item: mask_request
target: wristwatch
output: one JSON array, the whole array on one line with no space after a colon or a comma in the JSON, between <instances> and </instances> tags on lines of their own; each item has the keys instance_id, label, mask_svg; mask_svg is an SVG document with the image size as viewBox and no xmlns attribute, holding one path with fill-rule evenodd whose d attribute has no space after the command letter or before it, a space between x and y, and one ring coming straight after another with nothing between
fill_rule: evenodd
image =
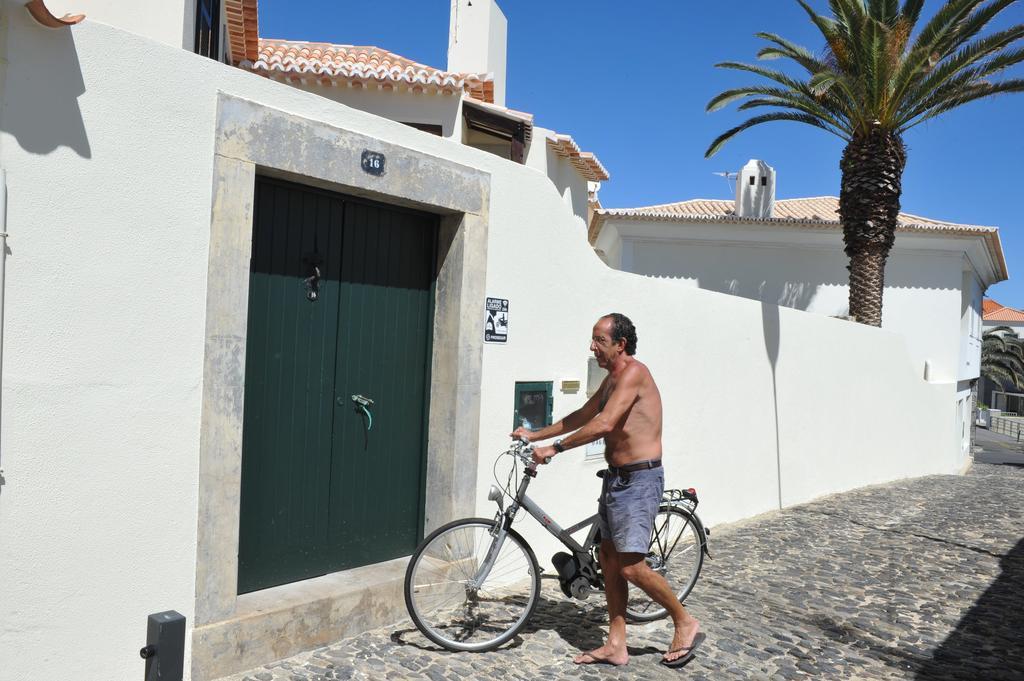
<instances>
[{"instance_id":1,"label":"wristwatch","mask_svg":"<svg viewBox=\"0 0 1024 681\"><path fill-rule=\"evenodd\" d=\"M561 453L565 451L564 447L561 439L556 439L553 443L553 448L557 453Z\"/></svg>"}]
</instances>

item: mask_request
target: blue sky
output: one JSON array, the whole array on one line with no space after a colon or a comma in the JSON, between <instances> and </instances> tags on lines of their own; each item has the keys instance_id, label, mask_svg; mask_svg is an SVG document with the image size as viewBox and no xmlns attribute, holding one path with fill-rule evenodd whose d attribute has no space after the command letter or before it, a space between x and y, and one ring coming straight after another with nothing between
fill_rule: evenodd
<instances>
[{"instance_id":1,"label":"blue sky","mask_svg":"<svg viewBox=\"0 0 1024 681\"><path fill-rule=\"evenodd\" d=\"M731 198L730 188L714 171L736 171L750 158L762 158L777 170L777 198L839 194L841 141L820 130L786 122L767 124L742 133L709 161L702 154L712 139L745 118L732 108L709 114L703 109L708 100L722 90L754 81L741 73L713 68L721 60L753 62L762 42L752 36L757 30L777 33L817 51L821 48L820 36L792 0L749 1L498 0L509 23L507 106L534 113L536 124L572 135L583 148L597 154L612 176L600 189L605 207L633 207L696 198ZM909 160L904 178L903 211L943 220L1000 227L1011 279L988 289L988 294L1007 306L1024 307L1024 93L967 105L908 133ZM444 69L446 64L449 0L259 0L260 35L264 37L378 46L422 63ZM992 30L1024 22L1024 2L1011 6ZM1020 64L1006 76L1024 77ZM926 14L939 6L938 0L926 3ZM810 0L824 11L824 0Z\"/></svg>"}]
</instances>

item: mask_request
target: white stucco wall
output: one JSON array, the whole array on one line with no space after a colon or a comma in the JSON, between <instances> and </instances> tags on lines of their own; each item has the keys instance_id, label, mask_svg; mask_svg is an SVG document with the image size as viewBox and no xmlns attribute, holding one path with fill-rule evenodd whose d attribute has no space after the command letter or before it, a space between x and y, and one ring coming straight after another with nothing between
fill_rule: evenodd
<instances>
[{"instance_id":1,"label":"white stucco wall","mask_svg":"<svg viewBox=\"0 0 1024 681\"><path fill-rule=\"evenodd\" d=\"M195 0L46 0L46 5L57 17L69 13L86 15L86 20L101 22L166 44L192 50L194 41Z\"/></svg>"},{"instance_id":2,"label":"white stucco wall","mask_svg":"<svg viewBox=\"0 0 1024 681\"><path fill-rule=\"evenodd\" d=\"M548 137L555 134L554 131L539 127L534 127L532 141L528 147L525 165L546 174L552 182L568 208L585 222L588 211L587 179L572 165L568 158L558 155L547 142Z\"/></svg>"},{"instance_id":3,"label":"white stucco wall","mask_svg":"<svg viewBox=\"0 0 1024 681\"><path fill-rule=\"evenodd\" d=\"M494 75L494 102L501 106L505 106L507 46L507 19L495 0L479 0L474 4L469 0L450 0L450 25L447 70L455 72L490 73Z\"/></svg>"},{"instance_id":4,"label":"white stucco wall","mask_svg":"<svg viewBox=\"0 0 1024 681\"><path fill-rule=\"evenodd\" d=\"M462 117L461 97L428 93L396 92L373 88L352 88L344 85L328 86L310 81L306 83L289 83L289 85L327 98L353 108L404 123L414 122L441 125L443 137L463 140L470 136L484 136L468 130ZM546 137L554 132L535 126L524 164L547 175L569 209L582 218L587 215L587 181L566 158L558 156L546 142ZM489 145L471 139L466 144L504 158L509 156L509 144L505 142Z\"/></svg>"},{"instance_id":5,"label":"white stucco wall","mask_svg":"<svg viewBox=\"0 0 1024 681\"><path fill-rule=\"evenodd\" d=\"M173 608L192 618L195 587L198 463L215 111L219 91L485 170L492 176L486 293L511 299L510 345L484 347L478 510L490 516L486 493L494 455L507 443L515 380L585 379L589 332L595 317L614 309L632 315L640 330L639 358L649 363L661 387L666 410L666 458L669 484L699 488L704 517L711 525L777 508L781 504L903 476L959 471L964 461L947 436L953 419L951 388L926 384L899 335L696 288L681 281L654 280L609 269L592 254L581 218L572 214L545 174L93 21L60 32L42 30L16 6L6 38L10 59L0 95L0 165L7 170L9 198L1 457L6 484L0 487L0 578L4 586L0 623L0 681L47 678L98 681L139 678L147 614ZM559 519L574 519L593 512L598 482L581 452L571 452L543 470L533 496ZM535 526L521 522L545 563L554 549ZM579 405L585 396L554 393L559 416Z\"/></svg>"},{"instance_id":6,"label":"white stucco wall","mask_svg":"<svg viewBox=\"0 0 1024 681\"><path fill-rule=\"evenodd\" d=\"M961 302L960 339L961 344L960 351L958 381L967 381L980 377L981 340L982 332L982 302L984 291L983 285L974 272L968 268L962 271Z\"/></svg>"},{"instance_id":7,"label":"white stucco wall","mask_svg":"<svg viewBox=\"0 0 1024 681\"><path fill-rule=\"evenodd\" d=\"M343 83L335 86L328 86L313 82L288 84L344 104L352 108L372 113L399 122L441 125L443 138L462 138L461 97L457 95L447 95L436 93L416 93L408 91L396 92L373 88L360 88L350 87Z\"/></svg>"},{"instance_id":8,"label":"white stucco wall","mask_svg":"<svg viewBox=\"0 0 1024 681\"><path fill-rule=\"evenodd\" d=\"M610 250L609 264L629 272L675 278L702 289L722 292L828 316L848 315L848 266L839 231L801 229L796 227L716 223L628 222L609 219L596 246ZM904 336L915 365L923 373L925 360L931 365L930 380L951 383L976 377L978 346L960 332L963 324L969 323L969 309L980 310L980 285L975 276L965 278L963 253L947 249L950 240L928 235L899 233L886 265L883 319L883 327ZM970 282L971 290L963 293L964 281Z\"/></svg>"}]
</instances>

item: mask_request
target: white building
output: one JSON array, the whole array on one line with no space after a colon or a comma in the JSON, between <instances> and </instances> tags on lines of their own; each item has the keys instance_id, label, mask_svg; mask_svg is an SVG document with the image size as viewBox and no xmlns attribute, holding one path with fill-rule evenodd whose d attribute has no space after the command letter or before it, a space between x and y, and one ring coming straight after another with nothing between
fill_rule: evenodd
<instances>
[{"instance_id":1,"label":"white building","mask_svg":"<svg viewBox=\"0 0 1024 681\"><path fill-rule=\"evenodd\" d=\"M259 39L254 50L251 41L231 40L231 60L241 68L345 104L496 155L547 173L574 214L587 219L587 183L608 180L608 173L594 154L581 150L571 136L534 125L534 115L505 107L507 22L500 8L492 1L451 0L448 63L446 71L423 65L376 47ZM258 31L254 24L245 35Z\"/></svg>"},{"instance_id":2,"label":"white building","mask_svg":"<svg viewBox=\"0 0 1024 681\"><path fill-rule=\"evenodd\" d=\"M1024 311L1001 304L987 297L983 301L983 308L982 321L983 333L999 327L1007 327L1014 331L1018 336L1024 338Z\"/></svg>"},{"instance_id":3,"label":"white building","mask_svg":"<svg viewBox=\"0 0 1024 681\"><path fill-rule=\"evenodd\" d=\"M999 328L1009 328L1020 338L1024 338L1024 311L1003 305L987 297L983 301L983 313L982 317L983 333ZM1020 413L1021 402L1018 389L1011 386L1002 386L983 376L979 384L979 401L989 406L1016 413ZM997 392L1001 393L1006 392L1017 395L1009 399L1009 404L1006 396L996 396Z\"/></svg>"},{"instance_id":4,"label":"white building","mask_svg":"<svg viewBox=\"0 0 1024 681\"><path fill-rule=\"evenodd\" d=\"M647 276L666 277L694 287L832 317L848 315L848 257L844 255L837 197L775 199L775 171L761 161L750 161L737 176L737 200L694 200L637 208L597 210L589 229L595 249L612 268ZM901 213L894 246L886 264L882 327L903 336L915 367L928 381L955 387L956 438L965 453L969 447L971 383L980 376L981 301L986 288L1008 277L997 228L957 224Z\"/></svg>"},{"instance_id":5,"label":"white building","mask_svg":"<svg viewBox=\"0 0 1024 681\"><path fill-rule=\"evenodd\" d=\"M577 203L550 168L506 159L457 138L438 136L192 52L193 42L216 58L225 44L258 45L253 0L224 0L227 38L211 18L209 1L53 1L54 13L81 9L89 17L60 23L41 3L4 0L0 10L0 175L3 282L0 453L0 681L47 678L104 681L139 678L147 615L173 608L187 616L186 678L207 681L383 624L408 625L399 591L406 558L423 532L457 517L494 513L485 497L495 456L507 443L518 393L539 383L555 415L572 411L586 400L589 333L595 318L610 311L626 312L639 327L639 356L658 377L664 405L668 485L700 489L702 517L713 526L834 492L909 476L960 472L969 461L949 437L956 383L923 380L920 360L895 333L699 288L685 281L644 277L608 268L593 253ZM558 519L592 514L602 460L573 451L543 470L530 493ZM507 343L484 343L488 298L509 301ZM525 520L521 526L544 565L556 547ZM357 393L374 399L372 430L349 398ZM744 386L743 429L728 409L737 382ZM574 173L593 161L558 138ZM534 130L531 148L550 159L558 151ZM486 25L501 27L491 6Z\"/></svg>"}]
</instances>

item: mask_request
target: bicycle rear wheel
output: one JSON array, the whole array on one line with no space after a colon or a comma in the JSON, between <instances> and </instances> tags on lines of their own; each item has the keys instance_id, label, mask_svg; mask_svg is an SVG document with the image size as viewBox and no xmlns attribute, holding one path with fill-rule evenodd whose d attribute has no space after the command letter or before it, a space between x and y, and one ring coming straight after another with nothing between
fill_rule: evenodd
<instances>
[{"instance_id":1,"label":"bicycle rear wheel","mask_svg":"<svg viewBox=\"0 0 1024 681\"><path fill-rule=\"evenodd\" d=\"M702 548L703 530L697 521L688 513L674 506L666 504L661 506L654 520L651 543L646 558L648 565L665 578L681 603L694 587L702 567L704 555ZM629 584L626 614L634 622L649 622L665 617L668 611L635 585Z\"/></svg>"},{"instance_id":2,"label":"bicycle rear wheel","mask_svg":"<svg viewBox=\"0 0 1024 681\"><path fill-rule=\"evenodd\" d=\"M425 538L411 558L405 577L405 598L408 611L415 625L428 639L449 650L482 652L494 649L511 639L526 623L538 603L540 591L540 571L531 548L517 532L509 530L488 574L480 581L480 570L494 546L496 521L478 518L458 520L441 527Z\"/></svg>"}]
</instances>

